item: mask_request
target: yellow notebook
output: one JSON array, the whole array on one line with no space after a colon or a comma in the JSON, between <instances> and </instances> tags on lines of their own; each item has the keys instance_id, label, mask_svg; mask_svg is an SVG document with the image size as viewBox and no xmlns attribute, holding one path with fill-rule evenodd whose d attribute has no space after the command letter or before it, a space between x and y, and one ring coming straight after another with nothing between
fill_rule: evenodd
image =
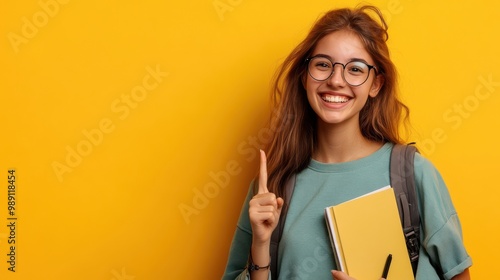
<instances>
[{"instance_id":1,"label":"yellow notebook","mask_svg":"<svg viewBox=\"0 0 500 280\"><path fill-rule=\"evenodd\" d=\"M393 189L388 186L371 193L325 209L325 217L338 269L342 270L357 279L380 279L388 255L392 253L392 260L387 279L401 280L414 279L412 269L407 250Z\"/></svg>"}]
</instances>

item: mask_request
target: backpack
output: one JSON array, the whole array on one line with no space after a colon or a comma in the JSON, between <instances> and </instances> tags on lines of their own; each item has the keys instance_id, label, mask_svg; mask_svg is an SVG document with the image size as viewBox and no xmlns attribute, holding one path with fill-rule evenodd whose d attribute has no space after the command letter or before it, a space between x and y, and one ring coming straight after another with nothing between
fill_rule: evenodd
<instances>
[{"instance_id":1,"label":"backpack","mask_svg":"<svg viewBox=\"0 0 500 280\"><path fill-rule=\"evenodd\" d=\"M414 275L416 274L419 254L419 239L420 221L414 177L414 160L415 152L418 152L417 147L410 145L405 145L395 144L391 152L390 165L390 180L391 186L394 190L407 247ZM272 234L270 247L271 263L271 274L273 279L277 279L278 275L277 263L278 261L278 250L279 244L283 231L287 212L295 184L295 175L293 175L287 183L285 187L285 192L284 203L278 224Z\"/></svg>"}]
</instances>

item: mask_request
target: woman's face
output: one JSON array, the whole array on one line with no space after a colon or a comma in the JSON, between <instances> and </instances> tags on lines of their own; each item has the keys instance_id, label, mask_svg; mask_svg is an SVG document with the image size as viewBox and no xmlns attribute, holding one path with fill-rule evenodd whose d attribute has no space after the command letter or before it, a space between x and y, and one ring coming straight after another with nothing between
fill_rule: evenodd
<instances>
[{"instance_id":1,"label":"woman's face","mask_svg":"<svg viewBox=\"0 0 500 280\"><path fill-rule=\"evenodd\" d=\"M358 86L351 86L343 79L342 74L343 68L341 64L336 64L332 75L327 79L323 81L314 80L308 73L305 83L305 87L307 92L307 97L310 105L317 115L319 121L326 124L337 125L346 124L359 126L359 113L366 103L368 97L375 97L378 93L383 81L381 76L376 76L375 69L370 69L368 79L362 84ZM334 63L341 63L345 65L352 61L362 61L369 65L376 66L357 35L348 31L342 30L331 33L319 40L311 56L323 56L330 59ZM317 68L324 66L316 64Z\"/></svg>"}]
</instances>

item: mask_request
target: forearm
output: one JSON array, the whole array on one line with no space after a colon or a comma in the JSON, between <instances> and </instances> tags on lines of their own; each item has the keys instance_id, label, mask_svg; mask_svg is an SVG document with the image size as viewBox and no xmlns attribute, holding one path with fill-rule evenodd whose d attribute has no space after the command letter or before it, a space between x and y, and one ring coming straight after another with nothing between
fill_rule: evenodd
<instances>
[{"instance_id":1,"label":"forearm","mask_svg":"<svg viewBox=\"0 0 500 280\"><path fill-rule=\"evenodd\" d=\"M265 243L261 244L252 243L251 251L253 264L263 267L270 265L270 242ZM267 280L270 272L270 268L265 269L261 269L250 272L251 280Z\"/></svg>"}]
</instances>

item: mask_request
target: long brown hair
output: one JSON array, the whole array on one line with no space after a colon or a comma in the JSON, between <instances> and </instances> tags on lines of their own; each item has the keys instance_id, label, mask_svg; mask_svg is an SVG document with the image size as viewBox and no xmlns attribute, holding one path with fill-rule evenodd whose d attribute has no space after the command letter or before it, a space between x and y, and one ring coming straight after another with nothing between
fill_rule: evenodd
<instances>
[{"instance_id":1,"label":"long brown hair","mask_svg":"<svg viewBox=\"0 0 500 280\"><path fill-rule=\"evenodd\" d=\"M379 9L373 6L362 6L354 9L347 8L334 10L328 12L316 22L305 39L290 53L276 73L273 89L273 101L275 110L271 118L271 126L274 133L267 147L268 169L268 186L269 190L279 196L283 196L285 184L293 174L306 168L311 158L316 140L316 116L309 104L303 82L306 76L307 66L305 60L310 56L318 41L325 36L333 32L341 30L350 30L359 36L378 69L378 75L383 75L384 83L375 99L370 97L360 113L360 126L363 136L370 140L381 142L402 143L398 128L402 117L406 122L409 114L408 108L399 100L397 93L397 75L395 67L389 56L389 52L386 42L388 38L387 26ZM379 23L367 13L372 12L380 19Z\"/></svg>"}]
</instances>

